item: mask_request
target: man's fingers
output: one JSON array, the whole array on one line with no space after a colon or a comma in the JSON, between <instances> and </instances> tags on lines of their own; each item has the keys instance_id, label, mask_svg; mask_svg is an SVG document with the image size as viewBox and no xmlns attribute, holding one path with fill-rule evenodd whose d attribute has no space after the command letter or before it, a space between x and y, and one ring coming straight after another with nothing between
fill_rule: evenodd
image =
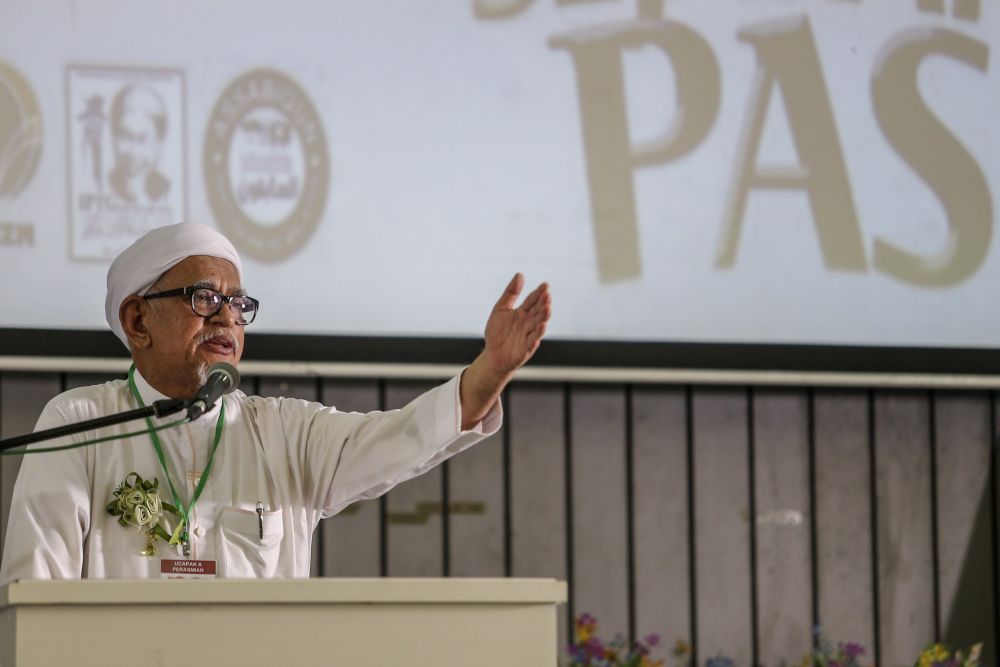
<instances>
[{"instance_id":1,"label":"man's fingers","mask_svg":"<svg viewBox=\"0 0 1000 667\"><path fill-rule=\"evenodd\" d=\"M538 302L540 297L541 292L540 291L542 286L540 286L535 288L525 299L521 306L522 309L526 310L530 310L534 304Z\"/></svg>"},{"instance_id":2,"label":"man's fingers","mask_svg":"<svg viewBox=\"0 0 1000 667\"><path fill-rule=\"evenodd\" d=\"M551 306L547 304L541 304L529 314L529 321L532 326L538 323L547 321L551 315Z\"/></svg>"},{"instance_id":3,"label":"man's fingers","mask_svg":"<svg viewBox=\"0 0 1000 667\"><path fill-rule=\"evenodd\" d=\"M519 272L514 275L509 283L500 297L495 306L494 310L509 310L515 307L518 297L523 289L524 281L524 276Z\"/></svg>"},{"instance_id":4,"label":"man's fingers","mask_svg":"<svg viewBox=\"0 0 1000 667\"><path fill-rule=\"evenodd\" d=\"M533 345L536 347L545 333L547 325L547 321L542 321L529 332L527 339L529 346Z\"/></svg>"},{"instance_id":5,"label":"man's fingers","mask_svg":"<svg viewBox=\"0 0 1000 667\"><path fill-rule=\"evenodd\" d=\"M521 306L522 309L529 310L536 306L539 302L551 302L551 297L548 291L548 283L542 283L532 291L524 301Z\"/></svg>"}]
</instances>

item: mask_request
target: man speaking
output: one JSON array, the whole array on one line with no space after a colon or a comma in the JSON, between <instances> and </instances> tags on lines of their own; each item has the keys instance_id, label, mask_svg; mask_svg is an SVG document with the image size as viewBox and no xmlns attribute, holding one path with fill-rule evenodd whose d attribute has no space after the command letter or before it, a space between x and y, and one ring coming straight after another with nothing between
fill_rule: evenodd
<instances>
[{"instance_id":1,"label":"man speaking","mask_svg":"<svg viewBox=\"0 0 1000 667\"><path fill-rule=\"evenodd\" d=\"M207 577L308 577L312 534L318 523L356 501L379 496L397 484L419 475L497 430L502 419L499 396L513 374L537 350L552 309L548 286L542 283L516 307L524 282L520 273L509 284L487 320L484 350L460 375L422 395L400 410L352 414L302 400L248 396L238 390L225 395L194 422L81 449L25 455L14 490L0 576L2 582L19 579ZM134 363L127 379L68 391L48 402L35 429L45 429L134 409L165 398L192 398L206 382L210 366L223 362L236 366L243 352L244 330L255 318L259 303L244 291L241 262L230 241L208 226L184 222L151 231L117 257L108 272L106 314L110 327L129 349ZM134 423L72 437L77 442L139 430ZM169 418L147 420L151 428L171 423ZM300 308L316 307L306 291Z\"/></svg>"}]
</instances>

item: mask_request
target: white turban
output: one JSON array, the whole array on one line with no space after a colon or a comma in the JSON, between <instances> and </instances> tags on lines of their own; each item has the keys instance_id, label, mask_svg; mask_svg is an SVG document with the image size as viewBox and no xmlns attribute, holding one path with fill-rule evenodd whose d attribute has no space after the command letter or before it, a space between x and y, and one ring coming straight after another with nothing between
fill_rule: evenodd
<instances>
[{"instance_id":1,"label":"white turban","mask_svg":"<svg viewBox=\"0 0 1000 667\"><path fill-rule=\"evenodd\" d=\"M122 303L128 296L137 294L142 295L166 272L189 256L201 255L221 258L233 264L242 283L242 265L235 249L228 239L211 227L195 223L180 223L157 228L147 233L122 252L114 261L108 271L105 309L107 322L118 338L128 347L128 340L119 319L119 310Z\"/></svg>"}]
</instances>

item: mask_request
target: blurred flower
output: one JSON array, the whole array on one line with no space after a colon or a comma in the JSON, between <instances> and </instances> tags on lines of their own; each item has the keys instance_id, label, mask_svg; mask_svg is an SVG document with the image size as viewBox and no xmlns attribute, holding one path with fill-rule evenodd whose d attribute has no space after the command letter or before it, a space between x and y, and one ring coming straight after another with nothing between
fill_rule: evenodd
<instances>
[{"instance_id":1,"label":"blurred flower","mask_svg":"<svg viewBox=\"0 0 1000 667\"><path fill-rule=\"evenodd\" d=\"M619 634L605 644L596 634L598 620L588 613L576 618L574 624L579 638L581 628L586 636L567 648L570 658L569 667L665 667L665 660L650 658L651 650L662 642L659 634L649 634L629 645L625 637ZM798 667L871 667L861 664L861 657L867 654L865 648L857 642L841 642L835 643L824 637L818 626L814 629L815 649L803 657ZM983 646L982 642L969 648L967 655L960 650L953 653L944 644L936 643L924 648L913 667L980 667L979 662ZM672 654L678 661L675 667L698 667L691 662L692 648L685 640L679 640L673 645ZM718 654L704 660L703 667L735 667L735 662L727 656ZM782 665L793 664L782 661Z\"/></svg>"},{"instance_id":2,"label":"blurred flower","mask_svg":"<svg viewBox=\"0 0 1000 667\"><path fill-rule=\"evenodd\" d=\"M657 634L647 635L644 639L635 641L630 644L623 634L618 633L606 644L596 634L598 626L597 619L589 613L585 613L574 619L575 641L568 649L571 667L664 667L664 660L655 660L650 657L651 647L658 645L661 637Z\"/></svg>"},{"instance_id":3,"label":"blurred flower","mask_svg":"<svg viewBox=\"0 0 1000 667\"><path fill-rule=\"evenodd\" d=\"M936 643L929 646L922 651L918 659L915 667L978 667L983 643L974 644L969 650L968 656L964 658L961 650L956 650L953 655L948 647L940 643Z\"/></svg>"},{"instance_id":4,"label":"blurred flower","mask_svg":"<svg viewBox=\"0 0 1000 667\"><path fill-rule=\"evenodd\" d=\"M919 667L934 667L937 663L942 663L948 659L949 653L942 644L936 643L929 646L922 651L918 659L918 663Z\"/></svg>"},{"instance_id":5,"label":"blurred flower","mask_svg":"<svg viewBox=\"0 0 1000 667\"><path fill-rule=\"evenodd\" d=\"M848 642L840 645L842 653L850 660L855 660L865 653L865 649L860 644L852 642Z\"/></svg>"}]
</instances>

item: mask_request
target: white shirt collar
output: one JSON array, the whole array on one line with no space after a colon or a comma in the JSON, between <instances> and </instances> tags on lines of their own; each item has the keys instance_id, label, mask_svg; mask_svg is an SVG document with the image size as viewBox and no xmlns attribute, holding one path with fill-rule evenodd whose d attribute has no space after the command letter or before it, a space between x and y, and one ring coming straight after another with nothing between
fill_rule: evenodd
<instances>
[{"instance_id":1,"label":"white shirt collar","mask_svg":"<svg viewBox=\"0 0 1000 667\"><path fill-rule=\"evenodd\" d=\"M144 404L148 406L156 401L169 398L151 386L136 367L134 374L134 380L136 388Z\"/></svg>"},{"instance_id":2,"label":"white shirt collar","mask_svg":"<svg viewBox=\"0 0 1000 667\"><path fill-rule=\"evenodd\" d=\"M160 400L168 399L168 397L150 385L137 368L135 369L134 376L135 385L144 405L149 406L154 402ZM222 403L221 398L215 405L200 418L197 422L207 422L211 419L215 419Z\"/></svg>"}]
</instances>

